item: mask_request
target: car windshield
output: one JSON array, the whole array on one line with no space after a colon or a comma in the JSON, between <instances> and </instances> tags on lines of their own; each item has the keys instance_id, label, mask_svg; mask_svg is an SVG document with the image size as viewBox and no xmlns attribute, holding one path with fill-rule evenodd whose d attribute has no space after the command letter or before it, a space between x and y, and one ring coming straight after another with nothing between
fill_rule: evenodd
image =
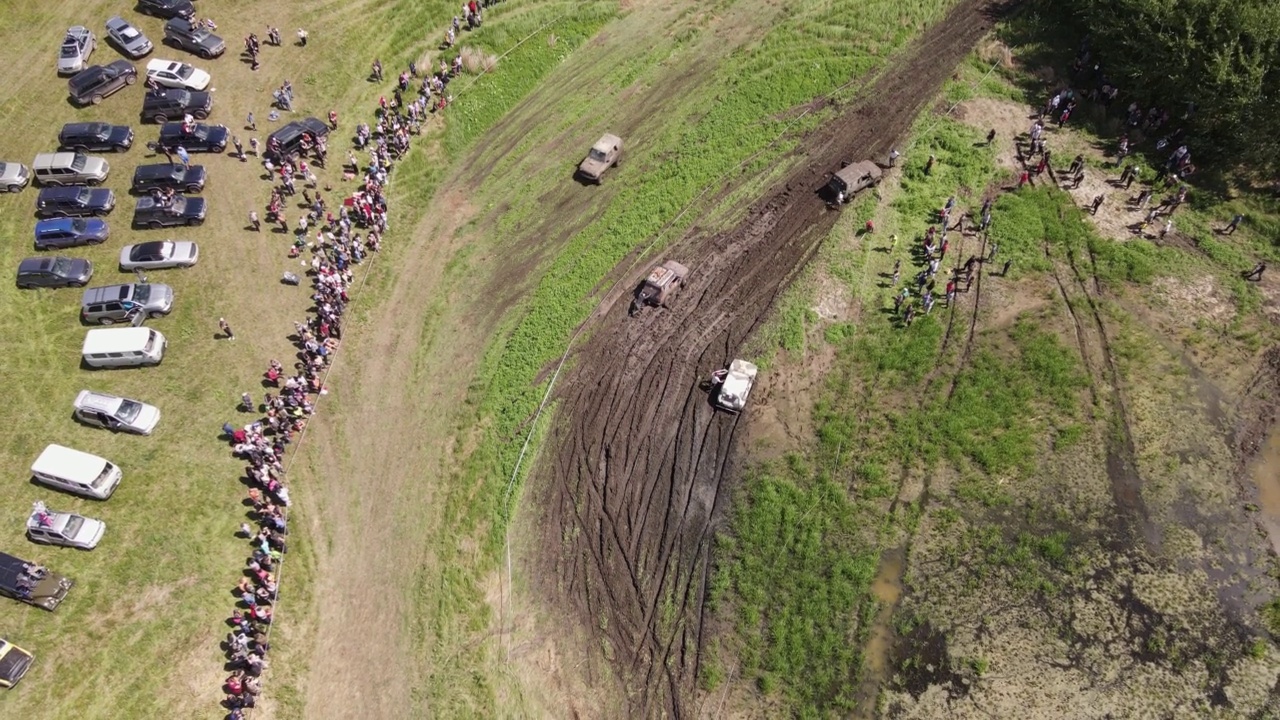
<instances>
[{"instance_id":1,"label":"car windshield","mask_svg":"<svg viewBox=\"0 0 1280 720\"><path fill-rule=\"evenodd\" d=\"M71 538L75 538L78 534L84 523L84 518L77 515L73 515L69 517L62 533L65 537Z\"/></svg>"},{"instance_id":2,"label":"car windshield","mask_svg":"<svg viewBox=\"0 0 1280 720\"><path fill-rule=\"evenodd\" d=\"M190 78L193 73L194 69L192 66L184 64L177 69L176 74L179 78L186 79Z\"/></svg>"},{"instance_id":3,"label":"car windshield","mask_svg":"<svg viewBox=\"0 0 1280 720\"><path fill-rule=\"evenodd\" d=\"M85 168L87 156L76 154L71 163L72 170L82 171Z\"/></svg>"},{"instance_id":4,"label":"car windshield","mask_svg":"<svg viewBox=\"0 0 1280 720\"><path fill-rule=\"evenodd\" d=\"M79 232L84 232L87 226L86 220L81 218L77 218L72 220L71 224L74 231ZM87 199L88 191L86 189L80 196Z\"/></svg>"},{"instance_id":5,"label":"car windshield","mask_svg":"<svg viewBox=\"0 0 1280 720\"><path fill-rule=\"evenodd\" d=\"M132 423L139 415L142 407L141 403L135 401L124 399L115 414L115 417L122 422L127 423Z\"/></svg>"},{"instance_id":6,"label":"car windshield","mask_svg":"<svg viewBox=\"0 0 1280 720\"><path fill-rule=\"evenodd\" d=\"M114 468L110 462L106 462L102 470L90 485L94 489L101 489L106 483Z\"/></svg>"},{"instance_id":7,"label":"car windshield","mask_svg":"<svg viewBox=\"0 0 1280 720\"><path fill-rule=\"evenodd\" d=\"M196 29L191 34L192 39L197 42L202 42L208 38L211 34L210 30L202 29Z\"/></svg>"},{"instance_id":8,"label":"car windshield","mask_svg":"<svg viewBox=\"0 0 1280 720\"><path fill-rule=\"evenodd\" d=\"M186 105L190 104L191 101L189 92L184 90L171 90L166 97L176 102Z\"/></svg>"},{"instance_id":9,"label":"car windshield","mask_svg":"<svg viewBox=\"0 0 1280 720\"><path fill-rule=\"evenodd\" d=\"M148 284L138 284L133 286L133 301L144 304L151 298L152 286Z\"/></svg>"},{"instance_id":10,"label":"car windshield","mask_svg":"<svg viewBox=\"0 0 1280 720\"><path fill-rule=\"evenodd\" d=\"M79 54L79 49L75 41L69 39L61 46L61 58L76 58Z\"/></svg>"},{"instance_id":11,"label":"car windshield","mask_svg":"<svg viewBox=\"0 0 1280 720\"><path fill-rule=\"evenodd\" d=\"M56 258L51 266L51 270L55 275L65 276L70 274L71 270L71 261L66 258Z\"/></svg>"},{"instance_id":12,"label":"car windshield","mask_svg":"<svg viewBox=\"0 0 1280 720\"><path fill-rule=\"evenodd\" d=\"M186 198L182 197L175 197L170 206L170 211L174 214L182 214L185 210Z\"/></svg>"},{"instance_id":13,"label":"car windshield","mask_svg":"<svg viewBox=\"0 0 1280 720\"><path fill-rule=\"evenodd\" d=\"M125 26L117 31L120 38L126 41L132 41L140 37L139 31L131 26Z\"/></svg>"},{"instance_id":14,"label":"car windshield","mask_svg":"<svg viewBox=\"0 0 1280 720\"><path fill-rule=\"evenodd\" d=\"M594 160L600 161L604 161L606 159L606 155L603 151L596 148L592 148L589 154L589 157Z\"/></svg>"},{"instance_id":15,"label":"car windshield","mask_svg":"<svg viewBox=\"0 0 1280 720\"><path fill-rule=\"evenodd\" d=\"M103 124L96 124L90 127L90 132L89 134L98 139L105 140L109 137L110 126Z\"/></svg>"}]
</instances>

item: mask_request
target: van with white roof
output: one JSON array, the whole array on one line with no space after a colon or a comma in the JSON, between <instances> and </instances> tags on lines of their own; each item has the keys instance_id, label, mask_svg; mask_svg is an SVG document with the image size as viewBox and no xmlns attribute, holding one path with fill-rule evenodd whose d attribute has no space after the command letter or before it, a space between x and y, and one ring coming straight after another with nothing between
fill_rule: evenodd
<instances>
[{"instance_id":1,"label":"van with white roof","mask_svg":"<svg viewBox=\"0 0 1280 720\"><path fill-rule=\"evenodd\" d=\"M167 341L164 335L155 330L144 327L118 328L92 329L87 332L82 348L82 358L87 365L98 368L131 367L160 364L167 346Z\"/></svg>"},{"instance_id":2,"label":"van with white roof","mask_svg":"<svg viewBox=\"0 0 1280 720\"><path fill-rule=\"evenodd\" d=\"M94 499L105 500L113 494L122 479L122 473L119 467L101 457L55 444L49 444L31 467L32 476L42 484L77 495Z\"/></svg>"}]
</instances>

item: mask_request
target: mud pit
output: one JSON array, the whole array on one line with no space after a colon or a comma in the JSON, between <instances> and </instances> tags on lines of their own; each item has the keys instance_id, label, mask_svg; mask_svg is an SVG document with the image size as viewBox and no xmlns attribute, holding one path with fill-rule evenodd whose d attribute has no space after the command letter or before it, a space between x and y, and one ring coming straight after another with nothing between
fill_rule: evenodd
<instances>
[{"instance_id":1,"label":"mud pit","mask_svg":"<svg viewBox=\"0 0 1280 720\"><path fill-rule=\"evenodd\" d=\"M546 576L555 579L555 600L572 608L627 689L633 715L686 715L703 648L704 605L715 526L728 507L736 478L735 451L741 425L751 421L751 407L742 417L713 412L699 383L733 359L834 225L839 213L828 211L815 192L842 160L883 159L963 58L991 26L997 4L973 0L962 4L924 36L834 121L803 142L801 168L765 195L734 230L711 237L687 237L665 253L691 267L691 277L672 308L629 319L625 299L603 312L560 391L561 413L550 438L556 449L533 482L535 501L545 507L547 547L556 549ZM767 390L770 379L765 372L755 392Z\"/></svg>"}]
</instances>

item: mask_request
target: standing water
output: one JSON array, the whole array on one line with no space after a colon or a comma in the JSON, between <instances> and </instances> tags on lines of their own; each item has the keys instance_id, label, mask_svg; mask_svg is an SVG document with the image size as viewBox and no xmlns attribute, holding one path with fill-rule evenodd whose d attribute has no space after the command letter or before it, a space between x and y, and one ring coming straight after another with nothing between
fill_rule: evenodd
<instances>
[{"instance_id":1,"label":"standing water","mask_svg":"<svg viewBox=\"0 0 1280 720\"><path fill-rule=\"evenodd\" d=\"M1276 552L1280 554L1280 425L1277 425L1272 431L1262 451L1256 459L1251 474L1257 490L1257 501L1260 508L1260 519L1267 532L1273 548Z\"/></svg>"},{"instance_id":2,"label":"standing water","mask_svg":"<svg viewBox=\"0 0 1280 720\"><path fill-rule=\"evenodd\" d=\"M864 674L858 694L855 717L865 720L870 720L875 717L877 695L881 686L892 678L891 656L895 634L892 624L892 617L903 592L903 578L905 559L905 548L900 547L888 551L882 556L880 566L871 586L871 592L880 605L864 647Z\"/></svg>"}]
</instances>

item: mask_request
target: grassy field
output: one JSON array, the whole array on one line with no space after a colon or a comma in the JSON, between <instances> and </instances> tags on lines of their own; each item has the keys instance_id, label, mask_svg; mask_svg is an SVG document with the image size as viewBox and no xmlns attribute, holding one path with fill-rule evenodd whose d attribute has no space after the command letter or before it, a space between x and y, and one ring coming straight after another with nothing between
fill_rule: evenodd
<instances>
[{"instance_id":1,"label":"grassy field","mask_svg":"<svg viewBox=\"0 0 1280 720\"><path fill-rule=\"evenodd\" d=\"M5 305L13 309L0 324L0 343L9 358L2 373L15 401L6 405L2 461L11 479L0 491L8 522L0 526L0 548L47 564L78 582L66 604L54 615L13 605L0 632L37 654L37 662L23 684L4 698L9 712L33 716L72 713L90 717L212 717L219 714L222 624L232 605L231 590L248 550L231 535L242 520L240 469L218 437L223 421L237 421L236 398L244 390L259 394L258 377L269 357L289 358L286 335L307 306L305 291L278 284L281 271L290 268L284 236L243 231L247 210L263 205L268 189L255 162L239 163L233 157L193 157L209 168L210 219L203 227L172 235L201 243L201 262L194 270L152 272L150 280L175 286L175 313L150 324L170 339L164 364L154 369L89 372L79 369L79 348L86 328L77 321L78 291L18 291L10 284L0 288ZM444 28L453 8L442 3L280 4L246 13L238 4L208 0L199 11L216 19L229 48L224 58L193 63L212 71L216 107L209 121L224 123L245 141L252 133L263 139L273 128L266 116L272 87L292 78L298 113L320 116L336 108L346 124L367 116L380 89L364 82L368 61L379 54L390 68L427 53L441 38L421 32L423 27ZM28 163L37 152L53 149L61 123L89 118L133 125L138 138L131 152L111 156L110 186L118 196L109 243L64 254L91 258L96 270L93 285L128 281L114 263L121 245L171 234L130 231L128 181L134 164L157 161L142 147L157 131L137 122L141 83L107 99L100 107L77 109L65 102L65 82L52 71L58 44L67 26L84 23L100 35L96 63L119 57L101 35L101 24L120 9L101 1L53 9L28 2L11 4L0 19L10 77L0 92L0 158ZM25 468L50 441L106 456L124 469L124 483L109 503L94 503L60 495L29 483ZM70 400L84 387L146 400L162 408L163 420L153 438L139 438L80 427L70 419ZM109 529L101 546L92 553L37 547L23 538L22 521L35 499L106 520ZM0 200L0 266L13 269L31 250L35 188ZM285 612L308 617L314 550L299 536L284 588ZM264 34L267 23L282 28L286 46L264 48L262 69L254 73L238 57L243 34ZM405 163L403 199L431 189L429 163ZM158 44L152 56L189 60L187 54L159 45L163 22L126 13ZM300 690L283 682L267 703L285 714L300 715ZM407 202L396 207L395 221L412 228L424 209ZM215 341L217 317L225 316L238 333L236 342ZM312 39L306 49L293 46L293 28L306 26ZM257 115L258 133L240 129L248 111ZM307 477L294 477L295 494L307 492ZM345 142L335 134L335 157L345 152ZM509 42L511 37L495 31L492 42ZM394 29L370 37L368 27Z\"/></svg>"},{"instance_id":2,"label":"grassy field","mask_svg":"<svg viewBox=\"0 0 1280 720\"><path fill-rule=\"evenodd\" d=\"M1274 199L1238 189L1196 186L1190 209L1178 211L1175 242L1132 239L1120 193L1112 196L1116 217L1091 218L1077 207L1088 198L1041 185L999 195L989 240L999 244L999 258L953 312L939 305L907 329L892 321L890 270L896 259L911 269L913 244L952 193L966 209L1010 183L1011 137L1026 130L1018 101L1039 86L1025 73L1049 61L1035 14L1022 14L1001 30L1002 37L1026 42L997 73L987 74L1001 48L990 44L962 68L943 96L960 107L952 118L931 111L917 123L903 169L883 189L880 207L854 206L758 342L772 373L826 376L813 400L810 439L779 460L760 460L742 490L730 530L721 538L715 609L731 628L703 684L717 703L771 703L799 716L934 717L950 712L1050 718L1079 699L1121 715L1163 712L1179 703L1210 716L1235 717L1264 709L1275 660L1275 565L1241 505L1254 491L1231 457L1229 418L1261 350L1276 342L1272 289L1239 280L1239 271L1277 254L1268 234L1278 211ZM1056 133L1049 139L1056 158L1084 153L1095 173L1116 175L1095 133L1115 128L1093 116L1086 132ZM945 267L988 248L978 236L948 253ZM1230 237L1214 233L1238 208L1251 225ZM877 221L874 239L854 233L870 215ZM900 582L907 588L901 600L875 586ZM1097 688L1087 678L1118 677L1114 687ZM987 127L1000 129L993 148L982 143ZM760 444L752 454L773 458L777 448ZM932 173L923 173L923 157L939 159ZM997 268L1007 258L1013 269L1003 278ZM1128 623L1108 612L1125 607Z\"/></svg>"}]
</instances>

